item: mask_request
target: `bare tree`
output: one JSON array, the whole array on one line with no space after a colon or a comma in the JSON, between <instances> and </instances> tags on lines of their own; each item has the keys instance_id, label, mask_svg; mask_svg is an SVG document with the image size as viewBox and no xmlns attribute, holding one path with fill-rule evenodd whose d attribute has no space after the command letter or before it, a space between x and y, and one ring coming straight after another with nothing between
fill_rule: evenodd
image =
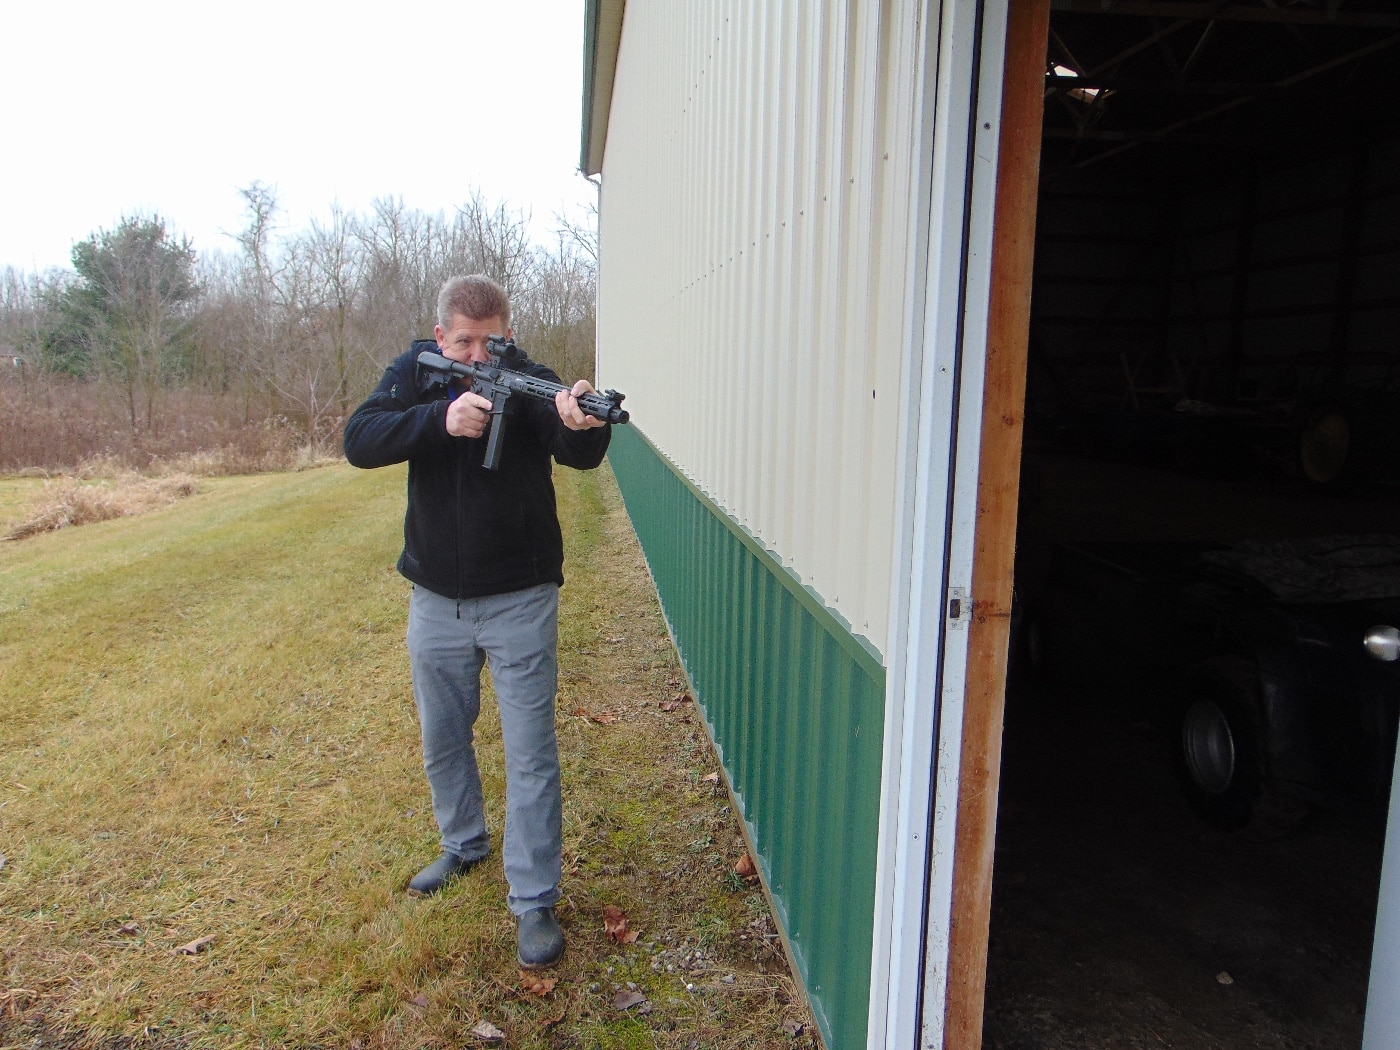
<instances>
[{"instance_id":1,"label":"bare tree","mask_svg":"<svg viewBox=\"0 0 1400 1050\"><path fill-rule=\"evenodd\" d=\"M198 281L202 290L200 305L193 318L189 364L189 380L194 386L216 394L226 394L238 388L245 360L251 327L250 308L240 286L242 259L221 253L199 257L197 261Z\"/></svg>"},{"instance_id":2,"label":"bare tree","mask_svg":"<svg viewBox=\"0 0 1400 1050\"><path fill-rule=\"evenodd\" d=\"M444 276L454 273L481 272L499 282L513 299L528 287L534 264L534 252L528 234L529 216L510 209L503 203L489 205L479 191L474 190L467 203L459 207L450 242L459 254L461 265Z\"/></svg>"},{"instance_id":3,"label":"bare tree","mask_svg":"<svg viewBox=\"0 0 1400 1050\"><path fill-rule=\"evenodd\" d=\"M516 328L522 344L528 346L533 356L552 367L565 379L594 378L596 271L591 259L565 231L559 231L553 252L537 252L532 282L528 291L518 302Z\"/></svg>"},{"instance_id":4,"label":"bare tree","mask_svg":"<svg viewBox=\"0 0 1400 1050\"><path fill-rule=\"evenodd\" d=\"M19 378L27 396L30 381L44 368L45 363L40 282L37 276L24 273L8 265L0 275L0 369L9 370Z\"/></svg>"},{"instance_id":5,"label":"bare tree","mask_svg":"<svg viewBox=\"0 0 1400 1050\"><path fill-rule=\"evenodd\" d=\"M565 215L556 213L555 218L559 235L587 256L596 272L599 260L599 212L596 199L588 204L584 219L572 219Z\"/></svg>"},{"instance_id":6,"label":"bare tree","mask_svg":"<svg viewBox=\"0 0 1400 1050\"><path fill-rule=\"evenodd\" d=\"M257 183L243 192L249 208L249 225L240 237L244 253L230 272L210 267L201 340L212 343L208 350L239 364L228 375L240 374L247 391L253 375L266 398L265 409L301 421L312 435L324 436L376 380L383 366L413 338L429 336L435 321L436 294L445 278L464 273L485 272L501 282L512 296L515 329L529 351L570 379L593 376L594 307L596 295L596 236L586 222L563 223L550 250L542 250L529 241L527 217L502 203L490 203L477 191L449 217L410 209L398 198L380 198L364 217L333 207L329 218L292 237L277 237L275 192ZM227 341L235 330L244 334L243 355Z\"/></svg>"},{"instance_id":7,"label":"bare tree","mask_svg":"<svg viewBox=\"0 0 1400 1050\"><path fill-rule=\"evenodd\" d=\"M240 361L238 370L246 421L253 415L253 402L259 387L270 374L278 343L278 335L281 319L279 285L283 274L273 244L279 207L276 188L256 181L240 191L248 208L248 224L237 238L243 249L243 265L238 272L234 286L244 308L241 317L244 340L234 352Z\"/></svg>"},{"instance_id":8,"label":"bare tree","mask_svg":"<svg viewBox=\"0 0 1400 1050\"><path fill-rule=\"evenodd\" d=\"M377 370L396 354L407 338L429 336L435 321L435 301L439 283L434 262L434 245L442 220L404 207L401 199L382 198L374 202L373 215L362 221L360 229L363 248L367 255L363 287L365 353Z\"/></svg>"},{"instance_id":9,"label":"bare tree","mask_svg":"<svg viewBox=\"0 0 1400 1050\"><path fill-rule=\"evenodd\" d=\"M355 216L347 214L335 203L328 223L313 222L304 243L303 256L307 269L305 312L311 321L311 333L327 350L330 361L331 386L327 405L337 405L342 413L348 413L351 387L352 343L356 342L356 311L362 296L362 278L366 269L366 256L361 247L360 223Z\"/></svg>"}]
</instances>

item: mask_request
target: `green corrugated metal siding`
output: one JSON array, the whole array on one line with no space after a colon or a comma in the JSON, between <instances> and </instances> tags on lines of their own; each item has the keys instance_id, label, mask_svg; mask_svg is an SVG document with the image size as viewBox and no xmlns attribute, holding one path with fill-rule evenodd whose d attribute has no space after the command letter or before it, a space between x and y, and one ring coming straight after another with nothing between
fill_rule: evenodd
<instances>
[{"instance_id":1,"label":"green corrugated metal siding","mask_svg":"<svg viewBox=\"0 0 1400 1050\"><path fill-rule=\"evenodd\" d=\"M615 429L609 458L657 587L664 613L735 793L804 984L830 1050L853 1050L865 1046L870 975L885 672L878 657L749 535L676 472L635 427Z\"/></svg>"}]
</instances>

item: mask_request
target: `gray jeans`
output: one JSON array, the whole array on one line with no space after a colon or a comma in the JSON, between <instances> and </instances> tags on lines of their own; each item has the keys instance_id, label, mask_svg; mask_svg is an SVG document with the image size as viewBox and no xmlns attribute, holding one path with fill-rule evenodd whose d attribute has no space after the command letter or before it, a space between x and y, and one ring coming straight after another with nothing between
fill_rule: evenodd
<instances>
[{"instance_id":1,"label":"gray jeans","mask_svg":"<svg viewBox=\"0 0 1400 1050\"><path fill-rule=\"evenodd\" d=\"M561 780L555 729L558 587L551 583L511 593L457 602L416 586L410 599L408 642L415 696L422 733L424 763L443 849L469 860L485 856L490 846L472 731L480 710L480 672L488 659L500 715L506 767L506 817L502 866L510 886L509 909L515 914L556 903L560 897L562 834Z\"/></svg>"}]
</instances>

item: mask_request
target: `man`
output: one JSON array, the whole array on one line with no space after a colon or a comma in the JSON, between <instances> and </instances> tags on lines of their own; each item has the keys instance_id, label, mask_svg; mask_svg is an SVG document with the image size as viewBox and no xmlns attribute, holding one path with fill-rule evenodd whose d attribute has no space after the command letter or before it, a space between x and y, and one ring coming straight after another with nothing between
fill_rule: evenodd
<instances>
[{"instance_id":1,"label":"man","mask_svg":"<svg viewBox=\"0 0 1400 1050\"><path fill-rule=\"evenodd\" d=\"M510 887L508 905L517 921L518 963L531 970L555 964L565 948L554 907L560 897L562 826L560 778L554 719L557 672L557 613L563 554L550 462L587 470L601 463L611 436L606 424L581 412L576 398L593 388L582 379L551 404L517 395L508 401L501 459L495 471L482 468L491 402L417 364L418 353L428 348L461 363L487 361L489 336L511 337L509 301L502 287L482 275L449 279L439 293L434 343L420 340L390 365L374 393L349 417L343 434L346 458L359 468L409 462L405 544L397 569L414 584L409 607L408 646L433 810L441 835L442 855L409 882L410 894L431 895L484 859L490 844L473 741L483 660L489 663L501 719L507 778L503 865ZM524 370L557 383L549 369L526 360Z\"/></svg>"}]
</instances>

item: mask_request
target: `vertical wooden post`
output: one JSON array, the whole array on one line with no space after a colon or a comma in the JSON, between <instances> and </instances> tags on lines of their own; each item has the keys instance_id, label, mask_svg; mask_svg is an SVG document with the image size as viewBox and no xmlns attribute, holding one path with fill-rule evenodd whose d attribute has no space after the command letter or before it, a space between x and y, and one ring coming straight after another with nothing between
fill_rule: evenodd
<instances>
[{"instance_id":1,"label":"vertical wooden post","mask_svg":"<svg viewBox=\"0 0 1400 1050\"><path fill-rule=\"evenodd\" d=\"M974 611L970 629L953 882L953 900L944 1042L946 1050L973 1050L981 1046L994 846L1016 530L1049 11L1049 0L1010 0L993 238L992 272L973 574Z\"/></svg>"}]
</instances>

